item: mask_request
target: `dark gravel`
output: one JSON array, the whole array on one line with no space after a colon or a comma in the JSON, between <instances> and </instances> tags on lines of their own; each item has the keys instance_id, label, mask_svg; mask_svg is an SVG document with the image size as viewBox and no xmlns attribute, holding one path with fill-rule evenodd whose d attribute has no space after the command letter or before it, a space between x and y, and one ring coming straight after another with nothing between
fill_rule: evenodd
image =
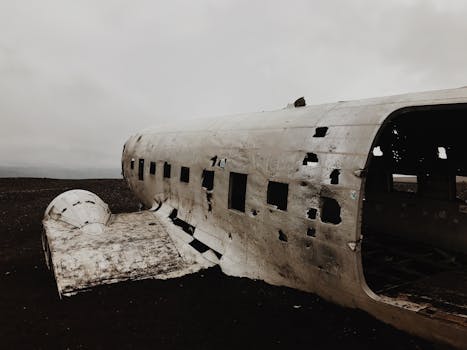
<instances>
[{"instance_id":1,"label":"dark gravel","mask_svg":"<svg viewBox=\"0 0 467 350\"><path fill-rule=\"evenodd\" d=\"M36 348L41 349L109 348L200 349L306 348L323 349L346 348L373 349L432 349L433 345L397 330L376 320L362 311L346 309L327 302L316 296L286 288L270 286L262 282L224 276L217 268L181 278L167 281L148 280L100 287L89 292L59 301L53 280L47 270L42 255L40 240L42 215L49 202L63 191L74 188L86 189L96 193L111 206L113 213L137 210L137 202L122 180L61 180L20 178L16 179L0 179L0 349Z\"/></svg>"}]
</instances>

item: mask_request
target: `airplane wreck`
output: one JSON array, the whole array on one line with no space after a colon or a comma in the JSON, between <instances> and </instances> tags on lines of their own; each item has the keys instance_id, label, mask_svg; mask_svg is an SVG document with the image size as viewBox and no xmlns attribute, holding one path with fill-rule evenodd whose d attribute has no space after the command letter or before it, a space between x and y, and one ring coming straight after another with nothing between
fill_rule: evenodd
<instances>
[{"instance_id":1,"label":"airplane wreck","mask_svg":"<svg viewBox=\"0 0 467 350\"><path fill-rule=\"evenodd\" d=\"M467 129L467 88L461 88L319 105L305 106L304 100L281 110L210 119L199 119L181 124L163 125L132 135L125 144L122 156L122 173L131 189L147 209L139 212L113 215L103 201L90 192L79 190L66 191L51 202L45 213L43 243L47 264L54 274L60 296L68 296L100 284L149 278L173 278L217 265L228 275L246 277L314 293L346 307L359 308L400 329L434 341L467 349L467 183L466 133Z\"/></svg>"}]
</instances>

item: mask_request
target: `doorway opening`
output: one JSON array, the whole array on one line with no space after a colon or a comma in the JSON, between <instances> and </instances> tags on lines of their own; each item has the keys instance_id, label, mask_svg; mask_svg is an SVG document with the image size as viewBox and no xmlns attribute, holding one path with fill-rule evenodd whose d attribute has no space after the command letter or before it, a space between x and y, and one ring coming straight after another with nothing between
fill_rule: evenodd
<instances>
[{"instance_id":1,"label":"doorway opening","mask_svg":"<svg viewBox=\"0 0 467 350\"><path fill-rule=\"evenodd\" d=\"M455 104L404 108L393 113L382 126L374 142L367 166L362 212L362 264L366 283L375 294L420 305L421 312L458 314L465 320L467 313L467 104Z\"/></svg>"}]
</instances>

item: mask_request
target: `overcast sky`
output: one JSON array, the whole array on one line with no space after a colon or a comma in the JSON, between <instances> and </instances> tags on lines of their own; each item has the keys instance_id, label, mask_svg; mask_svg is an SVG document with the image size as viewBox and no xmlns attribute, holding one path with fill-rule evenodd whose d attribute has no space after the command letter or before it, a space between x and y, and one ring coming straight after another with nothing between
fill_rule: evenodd
<instances>
[{"instance_id":1,"label":"overcast sky","mask_svg":"<svg viewBox=\"0 0 467 350\"><path fill-rule=\"evenodd\" d=\"M212 0L162 1L72 0L42 1L0 0L0 158L3 164L53 164L71 167L119 167L122 144L131 133L166 119L193 118L281 108L304 95L309 103L318 103L467 85L467 0L404 0L300 1Z\"/></svg>"}]
</instances>

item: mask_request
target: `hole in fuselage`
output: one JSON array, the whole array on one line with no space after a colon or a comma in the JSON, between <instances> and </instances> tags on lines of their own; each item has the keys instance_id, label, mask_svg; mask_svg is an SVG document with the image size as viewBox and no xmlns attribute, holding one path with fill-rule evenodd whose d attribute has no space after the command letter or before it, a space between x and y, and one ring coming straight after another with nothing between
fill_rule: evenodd
<instances>
[{"instance_id":1,"label":"hole in fuselage","mask_svg":"<svg viewBox=\"0 0 467 350\"><path fill-rule=\"evenodd\" d=\"M321 221L327 223L335 224L336 225L342 222L341 214L341 208L339 204L335 199L327 197L321 197Z\"/></svg>"},{"instance_id":2,"label":"hole in fuselage","mask_svg":"<svg viewBox=\"0 0 467 350\"><path fill-rule=\"evenodd\" d=\"M284 242L288 242L288 238L286 234L281 230L279 230L279 237L278 237L280 241Z\"/></svg>"},{"instance_id":3,"label":"hole in fuselage","mask_svg":"<svg viewBox=\"0 0 467 350\"><path fill-rule=\"evenodd\" d=\"M307 217L312 220L315 220L317 215L317 209L313 208L310 208L307 212Z\"/></svg>"},{"instance_id":4,"label":"hole in fuselage","mask_svg":"<svg viewBox=\"0 0 467 350\"><path fill-rule=\"evenodd\" d=\"M269 181L267 189L267 203L276 206L280 210L287 211L288 189L288 184L279 182Z\"/></svg>"},{"instance_id":5,"label":"hole in fuselage","mask_svg":"<svg viewBox=\"0 0 467 350\"><path fill-rule=\"evenodd\" d=\"M306 166L312 166L317 165L319 160L318 161L318 156L314 153L307 153L303 160L302 164Z\"/></svg>"},{"instance_id":6,"label":"hole in fuselage","mask_svg":"<svg viewBox=\"0 0 467 350\"><path fill-rule=\"evenodd\" d=\"M427 309L440 309L444 312L467 315L467 238L467 159L464 154L466 147L467 105L446 105L405 109L394 113L382 126L374 142L379 152L372 151L367 165L362 212L362 263L366 283L374 293L423 305Z\"/></svg>"},{"instance_id":7,"label":"hole in fuselage","mask_svg":"<svg viewBox=\"0 0 467 350\"><path fill-rule=\"evenodd\" d=\"M202 187L206 188L206 190L211 191L213 190L214 184L214 171L209 171L204 169L202 173Z\"/></svg>"},{"instance_id":8,"label":"hole in fuselage","mask_svg":"<svg viewBox=\"0 0 467 350\"><path fill-rule=\"evenodd\" d=\"M315 228L308 228L307 231L307 236L314 237L316 236L316 232Z\"/></svg>"},{"instance_id":9,"label":"hole in fuselage","mask_svg":"<svg viewBox=\"0 0 467 350\"><path fill-rule=\"evenodd\" d=\"M331 172L330 177L330 183L333 184L339 184L339 179L340 171L339 169L335 169Z\"/></svg>"},{"instance_id":10,"label":"hole in fuselage","mask_svg":"<svg viewBox=\"0 0 467 350\"><path fill-rule=\"evenodd\" d=\"M328 129L328 127L317 127L315 130L315 135L314 133L313 137L325 137L327 133Z\"/></svg>"}]
</instances>

